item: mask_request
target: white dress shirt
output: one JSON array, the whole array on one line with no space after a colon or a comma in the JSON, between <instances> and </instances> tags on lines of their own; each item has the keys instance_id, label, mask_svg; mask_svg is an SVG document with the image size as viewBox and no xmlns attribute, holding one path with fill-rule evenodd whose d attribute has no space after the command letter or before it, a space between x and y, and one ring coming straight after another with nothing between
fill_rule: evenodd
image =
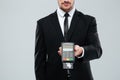
<instances>
[{"instance_id":1,"label":"white dress shirt","mask_svg":"<svg viewBox=\"0 0 120 80\"><path fill-rule=\"evenodd\" d=\"M57 12L57 14L59 22L63 35L64 35L64 22L65 16L64 16L66 12L65 12L58 7ZM70 28L71 22L72 19L75 12L75 8L74 6L72 10L68 12L69 16L68 17L68 30ZM80 58L84 56L84 48L82 46L83 51L82 55L77 58Z\"/></svg>"},{"instance_id":2,"label":"white dress shirt","mask_svg":"<svg viewBox=\"0 0 120 80\"><path fill-rule=\"evenodd\" d=\"M59 8L57 10L57 14L60 25L63 35L64 35L64 22L65 16L64 16L66 12L65 12ZM75 8L73 8L69 13L68 11L69 16L68 17L68 30L70 27L72 18L75 12Z\"/></svg>"}]
</instances>

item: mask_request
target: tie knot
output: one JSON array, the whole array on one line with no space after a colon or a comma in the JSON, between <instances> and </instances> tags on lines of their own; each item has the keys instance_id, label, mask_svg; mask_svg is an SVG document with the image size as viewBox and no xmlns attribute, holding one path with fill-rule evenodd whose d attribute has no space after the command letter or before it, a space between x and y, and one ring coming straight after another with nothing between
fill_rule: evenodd
<instances>
[{"instance_id":1,"label":"tie knot","mask_svg":"<svg viewBox=\"0 0 120 80\"><path fill-rule=\"evenodd\" d=\"M67 13L66 12L64 16L67 17L70 15Z\"/></svg>"}]
</instances>

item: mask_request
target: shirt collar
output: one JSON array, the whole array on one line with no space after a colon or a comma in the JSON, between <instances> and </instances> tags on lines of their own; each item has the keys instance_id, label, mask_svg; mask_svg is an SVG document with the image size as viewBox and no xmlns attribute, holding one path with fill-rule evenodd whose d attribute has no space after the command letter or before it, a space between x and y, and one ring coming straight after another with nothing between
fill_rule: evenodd
<instances>
[{"instance_id":1,"label":"shirt collar","mask_svg":"<svg viewBox=\"0 0 120 80\"><path fill-rule=\"evenodd\" d=\"M65 12L61 9L58 7L57 11L58 15L61 15L59 16L64 17L64 14L67 12ZM69 17L72 17L75 11L75 7L73 7L73 9L67 13L71 16Z\"/></svg>"}]
</instances>

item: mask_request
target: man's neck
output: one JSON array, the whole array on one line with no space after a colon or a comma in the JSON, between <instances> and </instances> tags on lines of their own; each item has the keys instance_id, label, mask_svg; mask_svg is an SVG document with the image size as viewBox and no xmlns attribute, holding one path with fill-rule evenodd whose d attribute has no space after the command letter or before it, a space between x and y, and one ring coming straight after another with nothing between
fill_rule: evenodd
<instances>
[{"instance_id":1,"label":"man's neck","mask_svg":"<svg viewBox=\"0 0 120 80\"><path fill-rule=\"evenodd\" d=\"M57 11L62 17L66 12L61 9L58 7ZM73 15L75 11L75 7L74 7L68 12L70 16L74 16Z\"/></svg>"}]
</instances>

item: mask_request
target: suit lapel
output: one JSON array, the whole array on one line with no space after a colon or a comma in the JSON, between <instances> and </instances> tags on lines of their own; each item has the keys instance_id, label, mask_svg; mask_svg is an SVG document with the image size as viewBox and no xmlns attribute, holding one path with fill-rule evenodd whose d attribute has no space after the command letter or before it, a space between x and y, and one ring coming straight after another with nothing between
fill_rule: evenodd
<instances>
[{"instance_id":1,"label":"suit lapel","mask_svg":"<svg viewBox=\"0 0 120 80\"><path fill-rule=\"evenodd\" d=\"M73 16L73 18L71 22L70 29L68 31L68 41L70 41L71 37L72 36L74 31L77 26L77 24L79 20L78 19L78 15L76 10Z\"/></svg>"},{"instance_id":2,"label":"suit lapel","mask_svg":"<svg viewBox=\"0 0 120 80\"><path fill-rule=\"evenodd\" d=\"M62 43L64 40L64 36L63 36L61 28L58 20L57 13L56 11L54 14L53 12L53 19L52 17L53 21L52 19L52 24L55 29L55 34L57 34L58 38L58 40L59 38Z\"/></svg>"},{"instance_id":3,"label":"suit lapel","mask_svg":"<svg viewBox=\"0 0 120 80\"><path fill-rule=\"evenodd\" d=\"M77 10L76 10L73 16L73 18L71 22L70 29L68 31L68 40L69 42L71 38L73 34L73 33L75 30L76 28L77 30L77 26L81 25L81 30L82 28L82 26L83 24L81 20L78 15L79 15ZM52 21L53 28L55 29L55 32L54 32L57 36L60 41L62 42L66 41L64 40L64 36L63 36L61 28L58 20L57 13L56 11L54 14L53 12L53 16L51 21Z\"/></svg>"}]
</instances>

